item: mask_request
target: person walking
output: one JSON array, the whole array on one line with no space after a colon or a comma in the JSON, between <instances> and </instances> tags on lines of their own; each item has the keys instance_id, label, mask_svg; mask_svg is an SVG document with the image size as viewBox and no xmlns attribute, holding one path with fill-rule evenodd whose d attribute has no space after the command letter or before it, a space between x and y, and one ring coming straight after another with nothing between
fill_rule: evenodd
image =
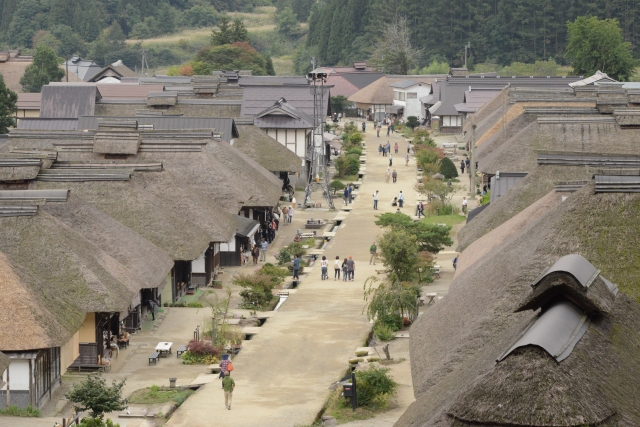
<instances>
[{"instance_id":1,"label":"person walking","mask_svg":"<svg viewBox=\"0 0 640 427\"><path fill-rule=\"evenodd\" d=\"M322 257L321 266L321 280L325 280L328 279L328 261L325 256Z\"/></svg>"},{"instance_id":2,"label":"person walking","mask_svg":"<svg viewBox=\"0 0 640 427\"><path fill-rule=\"evenodd\" d=\"M288 211L288 223L291 224L292 222L293 215L295 211L293 207L290 207Z\"/></svg>"},{"instance_id":3,"label":"person walking","mask_svg":"<svg viewBox=\"0 0 640 427\"><path fill-rule=\"evenodd\" d=\"M391 174L390 168L387 168L386 172L385 173L385 182L388 183L389 183L390 178Z\"/></svg>"},{"instance_id":4,"label":"person walking","mask_svg":"<svg viewBox=\"0 0 640 427\"><path fill-rule=\"evenodd\" d=\"M409 142L407 146L407 154L409 154L411 149L411 143Z\"/></svg>"},{"instance_id":5,"label":"person walking","mask_svg":"<svg viewBox=\"0 0 640 427\"><path fill-rule=\"evenodd\" d=\"M225 405L229 411L231 409L232 399L232 394L234 390L235 386L235 382L231 377L229 371L226 371L224 375L225 376L222 382L224 392L225 400Z\"/></svg>"},{"instance_id":6,"label":"person walking","mask_svg":"<svg viewBox=\"0 0 640 427\"><path fill-rule=\"evenodd\" d=\"M470 161L468 157L465 160L465 164L467 169L469 170L470 168Z\"/></svg>"},{"instance_id":7,"label":"person walking","mask_svg":"<svg viewBox=\"0 0 640 427\"><path fill-rule=\"evenodd\" d=\"M376 130L377 136L379 139L380 135L381 126L379 122L378 123L376 126Z\"/></svg>"},{"instance_id":8,"label":"person walking","mask_svg":"<svg viewBox=\"0 0 640 427\"><path fill-rule=\"evenodd\" d=\"M300 259L299 255L296 254L294 257L293 264L293 279L299 280Z\"/></svg>"},{"instance_id":9,"label":"person walking","mask_svg":"<svg viewBox=\"0 0 640 427\"><path fill-rule=\"evenodd\" d=\"M382 156L385 157L387 153L386 150L386 146L382 146L381 149L382 147Z\"/></svg>"},{"instance_id":10,"label":"person walking","mask_svg":"<svg viewBox=\"0 0 640 427\"><path fill-rule=\"evenodd\" d=\"M375 242L373 242L369 249L371 257L370 260L370 265L376 265L375 260L376 262L377 248Z\"/></svg>"},{"instance_id":11,"label":"person walking","mask_svg":"<svg viewBox=\"0 0 640 427\"><path fill-rule=\"evenodd\" d=\"M268 245L267 241L264 239L262 239L260 253L260 261L266 261L266 252Z\"/></svg>"},{"instance_id":12,"label":"person walking","mask_svg":"<svg viewBox=\"0 0 640 427\"><path fill-rule=\"evenodd\" d=\"M399 146L397 142L396 142L394 146L395 155L396 154L398 154L399 148Z\"/></svg>"},{"instance_id":13,"label":"person walking","mask_svg":"<svg viewBox=\"0 0 640 427\"><path fill-rule=\"evenodd\" d=\"M389 123L387 126L387 134L385 135L389 136L390 134L391 126Z\"/></svg>"},{"instance_id":14,"label":"person walking","mask_svg":"<svg viewBox=\"0 0 640 427\"><path fill-rule=\"evenodd\" d=\"M379 144L378 150L379 154L379 155L383 155L383 149L382 144Z\"/></svg>"},{"instance_id":15,"label":"person walking","mask_svg":"<svg viewBox=\"0 0 640 427\"><path fill-rule=\"evenodd\" d=\"M254 245L251 252L252 254L253 261L253 265L258 265L258 261L260 253L260 250L258 246L256 245Z\"/></svg>"},{"instance_id":16,"label":"person walking","mask_svg":"<svg viewBox=\"0 0 640 427\"><path fill-rule=\"evenodd\" d=\"M468 201L466 197L463 197L462 204L462 210L463 214L465 214L467 213Z\"/></svg>"},{"instance_id":17,"label":"person walking","mask_svg":"<svg viewBox=\"0 0 640 427\"><path fill-rule=\"evenodd\" d=\"M391 130L392 134L395 133L395 125L393 122L391 125Z\"/></svg>"},{"instance_id":18,"label":"person walking","mask_svg":"<svg viewBox=\"0 0 640 427\"><path fill-rule=\"evenodd\" d=\"M399 208L403 208L404 200L404 196L401 190L398 196L398 200Z\"/></svg>"},{"instance_id":19,"label":"person walking","mask_svg":"<svg viewBox=\"0 0 640 427\"><path fill-rule=\"evenodd\" d=\"M453 266L455 272L457 268L458 258L457 256L452 259L452 262Z\"/></svg>"},{"instance_id":20,"label":"person walking","mask_svg":"<svg viewBox=\"0 0 640 427\"><path fill-rule=\"evenodd\" d=\"M378 204L379 198L378 194L379 192L377 189L373 194L373 200L374 204L373 205L373 209L376 210L378 209Z\"/></svg>"},{"instance_id":21,"label":"person walking","mask_svg":"<svg viewBox=\"0 0 640 427\"><path fill-rule=\"evenodd\" d=\"M366 121L363 121L362 124L362 132L365 132L366 130Z\"/></svg>"},{"instance_id":22,"label":"person walking","mask_svg":"<svg viewBox=\"0 0 640 427\"><path fill-rule=\"evenodd\" d=\"M347 267L349 279L350 281L354 281L355 269L355 263L351 256L349 256L347 262Z\"/></svg>"},{"instance_id":23,"label":"person walking","mask_svg":"<svg viewBox=\"0 0 640 427\"><path fill-rule=\"evenodd\" d=\"M463 175L464 174L465 164L464 160L462 160L460 164L460 168Z\"/></svg>"},{"instance_id":24,"label":"person walking","mask_svg":"<svg viewBox=\"0 0 640 427\"><path fill-rule=\"evenodd\" d=\"M353 201L353 194L352 196L353 190L353 184L349 184L348 190L349 202L350 203L354 202Z\"/></svg>"},{"instance_id":25,"label":"person walking","mask_svg":"<svg viewBox=\"0 0 640 427\"><path fill-rule=\"evenodd\" d=\"M288 212L289 208L290 207L286 206L282 209L282 215L283 225L286 226L288 225Z\"/></svg>"},{"instance_id":26,"label":"person walking","mask_svg":"<svg viewBox=\"0 0 640 427\"><path fill-rule=\"evenodd\" d=\"M410 158L409 154L406 154L405 157L405 166L409 166L408 165Z\"/></svg>"},{"instance_id":27,"label":"person walking","mask_svg":"<svg viewBox=\"0 0 640 427\"><path fill-rule=\"evenodd\" d=\"M148 302L149 310L152 316L152 321L155 321L155 313L157 313L158 307L156 303L153 299L150 299Z\"/></svg>"},{"instance_id":28,"label":"person walking","mask_svg":"<svg viewBox=\"0 0 640 427\"><path fill-rule=\"evenodd\" d=\"M417 208L418 219L420 219L421 216L425 216L424 213L424 205L422 201L420 201Z\"/></svg>"},{"instance_id":29,"label":"person walking","mask_svg":"<svg viewBox=\"0 0 640 427\"><path fill-rule=\"evenodd\" d=\"M343 195L344 204L345 206L348 205L349 201L349 194L348 187L345 186L344 188Z\"/></svg>"},{"instance_id":30,"label":"person walking","mask_svg":"<svg viewBox=\"0 0 640 427\"><path fill-rule=\"evenodd\" d=\"M219 379L223 379L225 378L225 374L228 370L228 366L230 361L229 356L228 354L223 354L219 365L220 368Z\"/></svg>"},{"instance_id":31,"label":"person walking","mask_svg":"<svg viewBox=\"0 0 640 427\"><path fill-rule=\"evenodd\" d=\"M343 281L347 281L348 279L348 262L347 258L345 258L342 264Z\"/></svg>"},{"instance_id":32,"label":"person walking","mask_svg":"<svg viewBox=\"0 0 640 427\"><path fill-rule=\"evenodd\" d=\"M393 182L394 183L396 183L397 179L397 172L395 169L392 174Z\"/></svg>"},{"instance_id":33,"label":"person walking","mask_svg":"<svg viewBox=\"0 0 640 427\"><path fill-rule=\"evenodd\" d=\"M391 149L391 145L389 141L387 141L386 148L387 148L387 152L390 153Z\"/></svg>"},{"instance_id":34,"label":"person walking","mask_svg":"<svg viewBox=\"0 0 640 427\"><path fill-rule=\"evenodd\" d=\"M334 263L334 281L339 280L340 280L341 264L341 262L339 256L336 256Z\"/></svg>"},{"instance_id":35,"label":"person walking","mask_svg":"<svg viewBox=\"0 0 640 427\"><path fill-rule=\"evenodd\" d=\"M389 167L393 166L392 165L392 161L393 159L391 154L389 154Z\"/></svg>"}]
</instances>

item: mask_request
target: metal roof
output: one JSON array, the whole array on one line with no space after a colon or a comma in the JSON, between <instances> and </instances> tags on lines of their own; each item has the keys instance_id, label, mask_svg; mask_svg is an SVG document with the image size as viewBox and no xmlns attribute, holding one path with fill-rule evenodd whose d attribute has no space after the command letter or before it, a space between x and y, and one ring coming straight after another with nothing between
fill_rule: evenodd
<instances>
[{"instance_id":1,"label":"metal roof","mask_svg":"<svg viewBox=\"0 0 640 427\"><path fill-rule=\"evenodd\" d=\"M22 130L36 130L41 131L64 130L77 130L78 119L57 118L19 118L17 129Z\"/></svg>"},{"instance_id":2,"label":"metal roof","mask_svg":"<svg viewBox=\"0 0 640 427\"><path fill-rule=\"evenodd\" d=\"M45 85L42 89L42 97L40 113L40 117L53 118L77 118L83 115L94 115L96 100L101 97L95 85Z\"/></svg>"},{"instance_id":3,"label":"metal roof","mask_svg":"<svg viewBox=\"0 0 640 427\"><path fill-rule=\"evenodd\" d=\"M310 122L302 119L279 115L277 116L267 116L254 119L254 125L262 129L275 129L279 128L284 129L313 129L313 120Z\"/></svg>"},{"instance_id":4,"label":"metal roof","mask_svg":"<svg viewBox=\"0 0 640 427\"><path fill-rule=\"evenodd\" d=\"M17 110L39 110L41 106L41 93L18 93L17 106Z\"/></svg>"},{"instance_id":5,"label":"metal roof","mask_svg":"<svg viewBox=\"0 0 640 427\"><path fill-rule=\"evenodd\" d=\"M309 82L306 77L302 76L241 76L238 83L240 86L259 85L296 85L309 86Z\"/></svg>"},{"instance_id":6,"label":"metal roof","mask_svg":"<svg viewBox=\"0 0 640 427\"><path fill-rule=\"evenodd\" d=\"M53 202L66 201L70 190L0 190L0 200L4 201L9 200L44 200L48 202Z\"/></svg>"},{"instance_id":7,"label":"metal roof","mask_svg":"<svg viewBox=\"0 0 640 427\"><path fill-rule=\"evenodd\" d=\"M274 103L282 98L286 99L287 103L311 117L314 115L314 98L311 92L312 86L298 86L248 86L244 87L241 110L241 116L254 116L263 112L274 105ZM330 88L325 85L325 92L323 109L325 117L329 111Z\"/></svg>"},{"instance_id":8,"label":"metal roof","mask_svg":"<svg viewBox=\"0 0 640 427\"><path fill-rule=\"evenodd\" d=\"M528 174L525 172L500 172L491 177L490 184L491 191L490 194L490 203L494 203L497 199L503 195L508 191Z\"/></svg>"},{"instance_id":9,"label":"metal roof","mask_svg":"<svg viewBox=\"0 0 640 427\"><path fill-rule=\"evenodd\" d=\"M236 235L244 237L252 237L260 226L260 224L258 221L239 215L236 216L238 225L237 226Z\"/></svg>"},{"instance_id":10,"label":"metal roof","mask_svg":"<svg viewBox=\"0 0 640 427\"><path fill-rule=\"evenodd\" d=\"M98 119L123 120L133 120L137 121L139 125L153 125L153 130L185 130L208 129L215 129L216 133L220 133L223 141L230 142L232 138L236 138L239 136L237 128L233 118L197 117L171 116L136 116L132 117L122 116L107 116L103 117L93 116L83 116L78 121L77 129L82 130L93 130L98 129Z\"/></svg>"},{"instance_id":11,"label":"metal roof","mask_svg":"<svg viewBox=\"0 0 640 427\"><path fill-rule=\"evenodd\" d=\"M351 73L341 72L340 75L345 79L358 88L359 90L367 86L385 76L383 73L371 72L357 72Z\"/></svg>"},{"instance_id":12,"label":"metal roof","mask_svg":"<svg viewBox=\"0 0 640 427\"><path fill-rule=\"evenodd\" d=\"M640 176L636 175L595 175L595 193L636 193L640 192Z\"/></svg>"},{"instance_id":13,"label":"metal roof","mask_svg":"<svg viewBox=\"0 0 640 427\"><path fill-rule=\"evenodd\" d=\"M585 312L577 305L567 300L557 300L548 307L542 313L530 326L521 337L511 348L497 359L502 362L514 349L527 346L536 346L543 349L559 362L567 358L588 329L589 319Z\"/></svg>"},{"instance_id":14,"label":"metal roof","mask_svg":"<svg viewBox=\"0 0 640 427\"><path fill-rule=\"evenodd\" d=\"M537 163L540 165L552 165L575 166L593 166L623 168L640 168L640 156L629 155L625 156L619 155L595 154L566 153L560 152L545 152L537 155Z\"/></svg>"},{"instance_id":15,"label":"metal roof","mask_svg":"<svg viewBox=\"0 0 640 427\"><path fill-rule=\"evenodd\" d=\"M410 80L402 80L402 81L390 84L390 86L396 88L405 89L414 86L424 84L421 82Z\"/></svg>"},{"instance_id":16,"label":"metal roof","mask_svg":"<svg viewBox=\"0 0 640 427\"><path fill-rule=\"evenodd\" d=\"M586 78L569 84L569 86L573 87L577 87L591 85L596 84L594 83L604 81L609 82L616 82L616 80L612 78L608 77L608 75L598 70L595 74L591 76Z\"/></svg>"},{"instance_id":17,"label":"metal roof","mask_svg":"<svg viewBox=\"0 0 640 427\"><path fill-rule=\"evenodd\" d=\"M536 287L548 274L559 272L564 272L574 277L583 287L588 288L598 275L599 271L586 259L580 255L576 254L570 254L561 258L541 274L539 278L532 284L532 287Z\"/></svg>"}]
</instances>

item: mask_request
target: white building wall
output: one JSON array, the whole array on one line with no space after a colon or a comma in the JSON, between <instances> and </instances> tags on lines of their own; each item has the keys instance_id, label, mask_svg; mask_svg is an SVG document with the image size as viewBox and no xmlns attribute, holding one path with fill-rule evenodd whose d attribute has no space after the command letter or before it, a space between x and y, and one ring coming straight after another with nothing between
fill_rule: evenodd
<instances>
[{"instance_id":1,"label":"white building wall","mask_svg":"<svg viewBox=\"0 0 640 427\"><path fill-rule=\"evenodd\" d=\"M201 255L191 262L192 264L192 273L206 273L205 266L205 255L206 249Z\"/></svg>"},{"instance_id":2,"label":"white building wall","mask_svg":"<svg viewBox=\"0 0 640 427\"><path fill-rule=\"evenodd\" d=\"M8 369L10 372L10 381L9 386L12 391L29 391L29 360L21 359L17 360L13 358ZM3 375L3 381L7 383L7 374L6 371ZM0 390L6 390L7 386L6 385Z\"/></svg>"}]
</instances>

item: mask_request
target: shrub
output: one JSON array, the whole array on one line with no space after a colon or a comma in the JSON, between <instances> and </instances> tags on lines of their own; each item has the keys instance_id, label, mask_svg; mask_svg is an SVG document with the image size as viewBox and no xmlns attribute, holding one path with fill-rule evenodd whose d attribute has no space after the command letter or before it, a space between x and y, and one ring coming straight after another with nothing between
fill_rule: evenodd
<instances>
[{"instance_id":1,"label":"shrub","mask_svg":"<svg viewBox=\"0 0 640 427\"><path fill-rule=\"evenodd\" d=\"M390 341L392 340L396 337L392 328L383 324L379 324L376 326L374 326L373 332L378 339L382 341Z\"/></svg>"},{"instance_id":2,"label":"shrub","mask_svg":"<svg viewBox=\"0 0 640 427\"><path fill-rule=\"evenodd\" d=\"M380 407L384 407L397 388L397 383L390 377L388 368L379 368L371 366L368 369L356 371L356 377L357 385L356 390L358 406Z\"/></svg>"},{"instance_id":3,"label":"shrub","mask_svg":"<svg viewBox=\"0 0 640 427\"><path fill-rule=\"evenodd\" d=\"M120 425L115 423L110 419L84 417L77 426L82 427L119 427Z\"/></svg>"},{"instance_id":4,"label":"shrub","mask_svg":"<svg viewBox=\"0 0 640 427\"><path fill-rule=\"evenodd\" d=\"M438 161L444 157L444 153L441 149L430 147L420 147L416 152L416 161L419 166L423 169L427 169L427 165L434 165L438 163Z\"/></svg>"},{"instance_id":5,"label":"shrub","mask_svg":"<svg viewBox=\"0 0 640 427\"><path fill-rule=\"evenodd\" d=\"M347 156L348 155L354 155L361 156L363 151L362 148L355 146L351 147L346 151Z\"/></svg>"},{"instance_id":6,"label":"shrub","mask_svg":"<svg viewBox=\"0 0 640 427\"><path fill-rule=\"evenodd\" d=\"M487 193L480 198L480 204L483 205L489 204L490 200L490 189Z\"/></svg>"},{"instance_id":7,"label":"shrub","mask_svg":"<svg viewBox=\"0 0 640 427\"><path fill-rule=\"evenodd\" d=\"M282 268L277 267L270 263L265 263L259 271L263 274L272 277L273 282L277 285L281 284L284 280L287 275L287 270Z\"/></svg>"},{"instance_id":8,"label":"shrub","mask_svg":"<svg viewBox=\"0 0 640 427\"><path fill-rule=\"evenodd\" d=\"M183 364L188 365L199 364L208 365L218 362L218 357L211 355L197 355L188 351L187 351L182 354L181 358Z\"/></svg>"},{"instance_id":9,"label":"shrub","mask_svg":"<svg viewBox=\"0 0 640 427\"><path fill-rule=\"evenodd\" d=\"M357 357L359 357L368 356L369 352L366 350L364 351L359 351L355 353Z\"/></svg>"},{"instance_id":10,"label":"shrub","mask_svg":"<svg viewBox=\"0 0 640 427\"><path fill-rule=\"evenodd\" d=\"M187 345L187 351L193 354L198 355L207 355L218 356L221 351L213 347L209 342L192 339Z\"/></svg>"},{"instance_id":11,"label":"shrub","mask_svg":"<svg viewBox=\"0 0 640 427\"><path fill-rule=\"evenodd\" d=\"M205 306L202 303L198 302L189 302L188 304L187 302L187 307L192 308L202 308Z\"/></svg>"},{"instance_id":12,"label":"shrub","mask_svg":"<svg viewBox=\"0 0 640 427\"><path fill-rule=\"evenodd\" d=\"M416 127L419 126L418 118L415 116L408 116L407 119L406 126L411 128L412 130Z\"/></svg>"},{"instance_id":13,"label":"shrub","mask_svg":"<svg viewBox=\"0 0 640 427\"><path fill-rule=\"evenodd\" d=\"M421 146L436 147L435 141L431 137L430 132L424 129L419 129L415 131L415 133L412 142L415 146L419 147Z\"/></svg>"},{"instance_id":14,"label":"shrub","mask_svg":"<svg viewBox=\"0 0 640 427\"><path fill-rule=\"evenodd\" d=\"M441 159L440 166L440 173L445 176L446 179L456 178L458 175L457 169L453 162L449 159L449 158L445 157Z\"/></svg>"},{"instance_id":15,"label":"shrub","mask_svg":"<svg viewBox=\"0 0 640 427\"><path fill-rule=\"evenodd\" d=\"M361 144L361 143L364 139L363 135L359 132L355 131L357 132L350 134L349 138L349 142L352 144Z\"/></svg>"},{"instance_id":16,"label":"shrub","mask_svg":"<svg viewBox=\"0 0 640 427\"><path fill-rule=\"evenodd\" d=\"M358 174L360 166L359 155L349 154L345 156L339 156L336 160L335 165L338 176L343 177Z\"/></svg>"},{"instance_id":17,"label":"shrub","mask_svg":"<svg viewBox=\"0 0 640 427\"><path fill-rule=\"evenodd\" d=\"M261 272L248 275L243 275L241 274L233 278L232 283L237 286L240 286L244 288L240 293L240 295L243 299L245 306L249 306L253 308L262 308L268 305L274 297L272 290L278 284L278 280L275 280L273 276L268 275Z\"/></svg>"},{"instance_id":18,"label":"shrub","mask_svg":"<svg viewBox=\"0 0 640 427\"><path fill-rule=\"evenodd\" d=\"M429 216L436 215L451 215L458 214L461 210L456 206L454 206L450 203L444 203L440 201L434 201L426 206L426 212Z\"/></svg>"},{"instance_id":19,"label":"shrub","mask_svg":"<svg viewBox=\"0 0 640 427\"><path fill-rule=\"evenodd\" d=\"M376 325L383 325L388 327L392 329L392 331L396 331L402 328L403 324L403 318L400 314L396 313L384 312L379 312L375 322L374 329Z\"/></svg>"},{"instance_id":20,"label":"shrub","mask_svg":"<svg viewBox=\"0 0 640 427\"><path fill-rule=\"evenodd\" d=\"M338 190L339 191L343 190L346 186L342 181L338 180L334 180L330 183L330 187L334 190L334 196Z\"/></svg>"}]
</instances>

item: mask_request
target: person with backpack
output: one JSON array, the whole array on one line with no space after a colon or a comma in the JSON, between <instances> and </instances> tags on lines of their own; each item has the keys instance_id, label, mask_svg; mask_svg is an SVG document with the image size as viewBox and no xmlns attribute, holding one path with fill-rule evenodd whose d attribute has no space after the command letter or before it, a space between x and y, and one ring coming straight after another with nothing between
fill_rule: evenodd
<instances>
[{"instance_id":1,"label":"person with backpack","mask_svg":"<svg viewBox=\"0 0 640 427\"><path fill-rule=\"evenodd\" d=\"M376 259L377 251L377 247L375 243L376 242L373 242L369 249L371 256L370 261L370 265L376 265L375 261Z\"/></svg>"},{"instance_id":2,"label":"person with backpack","mask_svg":"<svg viewBox=\"0 0 640 427\"><path fill-rule=\"evenodd\" d=\"M342 264L343 281L347 281L348 279L348 262L347 258L345 258Z\"/></svg>"},{"instance_id":3,"label":"person with backpack","mask_svg":"<svg viewBox=\"0 0 640 427\"><path fill-rule=\"evenodd\" d=\"M220 367L219 379L222 379L226 376L224 374L228 369L229 364L231 361L228 354L223 354L219 365Z\"/></svg>"}]
</instances>

